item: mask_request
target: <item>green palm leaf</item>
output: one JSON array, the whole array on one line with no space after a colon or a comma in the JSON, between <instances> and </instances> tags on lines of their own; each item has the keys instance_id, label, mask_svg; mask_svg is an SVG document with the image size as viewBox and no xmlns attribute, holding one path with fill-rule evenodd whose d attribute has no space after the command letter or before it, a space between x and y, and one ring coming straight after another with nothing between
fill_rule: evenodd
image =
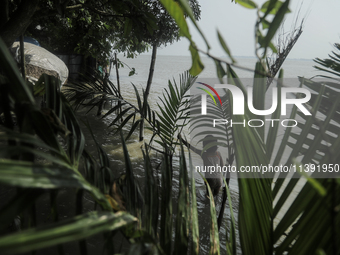
<instances>
[{"instance_id":1,"label":"green palm leaf","mask_svg":"<svg viewBox=\"0 0 340 255\"><path fill-rule=\"evenodd\" d=\"M136 221L136 218L124 212L119 212L115 214L110 212L92 212L56 223L41 228L31 229L27 230L0 238L0 249L1 253L9 254L27 252L67 242L80 240L99 233L117 230L126 226L127 226Z\"/></svg>"}]
</instances>

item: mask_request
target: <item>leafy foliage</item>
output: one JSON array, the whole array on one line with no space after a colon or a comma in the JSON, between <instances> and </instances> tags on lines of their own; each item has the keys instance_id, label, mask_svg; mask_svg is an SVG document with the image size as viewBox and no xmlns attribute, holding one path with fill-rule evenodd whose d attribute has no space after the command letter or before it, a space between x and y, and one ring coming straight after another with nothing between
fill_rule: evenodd
<instances>
[{"instance_id":1,"label":"leafy foliage","mask_svg":"<svg viewBox=\"0 0 340 255\"><path fill-rule=\"evenodd\" d=\"M324 179L319 181L313 178L319 176L315 173L310 176L303 172L300 176L297 172L292 179L287 180L287 185L283 185L286 175L281 174L279 179L247 178L238 172L238 178L240 205L238 219L238 229L243 254L310 254L320 250L335 253L339 252L332 235L336 235L339 219L334 210L339 203L339 199L336 193L339 187L337 181ZM315 165L326 164L334 165L338 156L339 146L336 136L339 123L337 115L338 110L337 97L339 95L337 83L328 82L324 85L300 78L301 83L315 91L310 102L312 116L298 115L305 120L299 123L297 133L293 133L291 128L286 129L278 151L273 155L273 146L277 144L278 128L276 124L267 134L264 128L240 128L232 127L231 132L227 128L216 133L223 138L223 133L232 135L232 145L235 151L236 167L244 166L277 165L282 164L286 166L297 164L302 170L311 163ZM255 78L266 78L266 73L264 60L268 47L275 51L271 41L288 9L289 1L280 2L273 0L265 3L261 8L263 15L258 17L256 26L257 52L264 50L264 55L257 54L259 61L255 69ZM229 84L234 84L244 91L243 85L234 79L238 77L232 68L234 64L223 61L207 53L206 54L217 62L217 72L220 79L227 75ZM265 82L253 83L254 90L253 101L256 105L255 109L264 109L264 101L267 88ZM210 107L219 116L229 116L228 103L222 108ZM251 1L235 1L249 8L257 8L256 4ZM297 182L307 176L300 192L295 196ZM255 116L248 111L244 117L246 121L254 117L260 120L264 116ZM195 124L202 127L210 120L208 115L202 122L197 121ZM289 197L293 201L286 211L283 206ZM243 122L243 117L231 116L232 120L236 122ZM267 33L263 36L259 25L263 23ZM229 64L226 72L221 67L221 61ZM273 114L272 119L277 119L280 114L280 108ZM289 119L294 119L298 110L294 108ZM272 21L268 22L267 17L270 13L274 15ZM228 251L232 254L236 254L231 245ZM289 154L288 159L283 158L284 152ZM326 216L325 211L329 210L333 211ZM231 231L231 239L237 238ZM335 225L329 228L330 221ZM320 61L324 66L327 61ZM323 233L327 228L326 238ZM226 44L221 40L222 47ZM331 67L329 61L326 67ZM283 86L278 82L278 87ZM171 7L166 8L171 11Z\"/></svg>"},{"instance_id":2,"label":"leafy foliage","mask_svg":"<svg viewBox=\"0 0 340 255\"><path fill-rule=\"evenodd\" d=\"M67 188L74 188L87 191L96 203L101 206L103 212L99 213L82 214L82 191L76 196L78 217L64 221L54 223L48 227L35 227L35 213L34 208L27 220L34 219L30 229L0 238L0 251L5 252L25 252L70 241L78 240L82 251L86 251L86 247L81 239L100 233L122 228L134 222L135 218L126 213L114 214L105 192L105 188L98 182L96 176L89 174L84 178L80 173L78 169L82 154L88 158L88 154L84 150L84 137L72 110L66 99L59 91L60 81L51 76L43 75L36 84L34 88L36 93L43 93L45 98L42 110L36 105L31 91L32 85L26 83L21 77L3 42L0 39L0 57L1 65L7 69L7 78L2 82L0 94L4 118L1 124L1 138L0 154L2 158L0 164L1 177L0 184L18 188L19 192L6 206L1 209L1 228L5 228L8 223L24 211L33 208L39 197L45 192L50 193L52 199L55 190ZM86 166L91 170L97 169L93 160L88 160ZM51 200L51 208L53 215L58 215L54 206ZM105 166L105 162L101 161L101 165ZM86 225L87 231L82 231Z\"/></svg>"},{"instance_id":3,"label":"leafy foliage","mask_svg":"<svg viewBox=\"0 0 340 255\"><path fill-rule=\"evenodd\" d=\"M315 66L316 69L326 72L332 75L332 76L319 75L321 76L319 77L330 78L338 77L340 72L340 55L339 53L340 49L340 45L339 43L335 43L334 46L336 51L332 51L332 55L330 54L328 59L325 59L323 60L319 58L317 58L314 60L316 63L321 65L321 67L319 66Z\"/></svg>"},{"instance_id":4,"label":"leafy foliage","mask_svg":"<svg viewBox=\"0 0 340 255\"><path fill-rule=\"evenodd\" d=\"M103 59L109 58L113 43L115 48L126 52L129 56L146 51L148 49L148 45L146 41L141 40L142 35L141 30L145 33L153 33L157 28L155 16L146 8L147 6L141 1L125 1L119 4L112 1L81 1L65 1L59 7L57 3L51 4L47 1L40 3L40 7L46 9L55 14L53 15L36 15L35 19L28 29L29 33L39 39L44 47L47 47L50 51L65 54L76 53ZM65 38L69 39L65 44Z\"/></svg>"},{"instance_id":5,"label":"leafy foliage","mask_svg":"<svg viewBox=\"0 0 340 255\"><path fill-rule=\"evenodd\" d=\"M126 138L126 140L131 136L138 126L141 120L137 117L142 114L149 125L151 129L157 137L156 142L170 154L174 153L176 145L178 145L177 138L177 133L180 133L184 126L187 125L189 113L189 102L187 93L196 79L187 72L180 76L178 85L175 80L168 82L168 89L164 89L163 98L160 98L161 104L157 104L161 113L153 111L146 102L146 109L143 109L143 100L136 87L132 84L137 100L137 105L134 105L122 98L115 86L110 80L101 78L99 74L96 79L87 78L85 82L66 85L66 94L77 110L81 106L87 106L91 110L94 106L100 107L108 101L116 102L116 105L111 108L103 117L104 118L109 115L116 112L121 108L121 111L117 113L110 126L116 126L116 133L120 132L130 119L132 121L131 128Z\"/></svg>"},{"instance_id":6,"label":"leafy foliage","mask_svg":"<svg viewBox=\"0 0 340 255\"><path fill-rule=\"evenodd\" d=\"M90 212L61 222L52 224L43 228L34 228L30 229L0 238L0 250L5 253L18 253L36 250L55 245L67 242L79 240L105 231L111 231L118 230L134 222L136 219L127 213L121 212L115 214L111 212Z\"/></svg>"},{"instance_id":7,"label":"leafy foliage","mask_svg":"<svg viewBox=\"0 0 340 255\"><path fill-rule=\"evenodd\" d=\"M314 178L324 178L326 172L320 173L315 169L311 175L310 163L314 166L333 166L337 162L339 147L337 135L340 123L338 116L339 109L338 102L339 93L337 84L333 82L326 82L320 83L300 78L301 84L314 91L312 98L309 102L312 116L307 116L298 112L295 105L289 119L296 119L296 114L299 118L298 128L287 128L281 141L277 141L278 131L278 125L272 126L268 132L264 132L264 127L256 128L219 125L218 131L213 133L222 141L230 134L232 143L223 142L235 151L236 165L238 169L242 166L253 166L268 165L277 166L281 164L285 166L296 165L297 170L306 168L307 173L295 173L292 179L287 179L287 184L283 185L288 173L281 173L276 180L269 176L265 179L255 173L251 179L239 171L238 178L240 204L238 219L238 228L243 254L253 254L255 250L260 254L285 254L310 254L320 249L331 251L330 247L337 249L331 236L336 234L337 225L331 228L326 225L330 222L338 222L338 216L334 212L326 215L327 208L335 208L339 203L339 199L336 193L339 187L335 179L326 179L319 180ZM190 124L203 130L209 130L213 118L230 119L239 123L243 121L243 117L230 115L230 98L224 98L222 107L218 107L212 103L208 105L211 115L207 114L205 118L199 118ZM262 79L264 83L254 82L254 102L264 102L264 97L266 93L266 80ZM245 90L241 82L237 78L236 73L229 66L228 83L232 83L243 91ZM293 196L296 191L298 180L307 178L298 194ZM259 119L263 116L255 116L247 111L244 117L246 122L253 118ZM271 119L280 119L280 107L272 114ZM257 64L255 78L260 76L262 65ZM288 199L293 201L286 210L284 206ZM279 148L275 154L272 153L275 143ZM328 238L321 238L326 228ZM282 85L280 79L277 86L279 92ZM256 109L264 109L264 104L256 106ZM318 217L326 217L325 221L319 222ZM312 241L308 233L314 233ZM194 109L198 112L200 108L194 105ZM313 225L308 219L314 218ZM231 254L233 248L230 246L229 250ZM284 159L283 156L288 154L288 158ZM237 237L231 233L232 239ZM223 97L229 96L228 91Z\"/></svg>"},{"instance_id":8,"label":"leafy foliage","mask_svg":"<svg viewBox=\"0 0 340 255\"><path fill-rule=\"evenodd\" d=\"M161 113L156 113L159 119L158 124L158 129L157 131L161 139L157 141L162 147L169 147L169 152L173 153L177 144L177 133L181 133L182 129L187 125L190 112L188 111L190 102L189 102L187 93L197 78L191 76L188 71L180 76L179 85L177 85L175 79L172 84L169 80L168 84L168 88L163 93L163 98L159 98L163 105L157 104L159 108Z\"/></svg>"},{"instance_id":9,"label":"leafy foliage","mask_svg":"<svg viewBox=\"0 0 340 255\"><path fill-rule=\"evenodd\" d=\"M93 70L93 73L91 74L82 75L83 81L68 83L70 84L65 84L64 90L65 95L74 106L76 110L85 105L90 106L89 111L91 111L94 107L98 107L98 115L100 115L103 107L107 103L114 98L121 98L120 93L110 80L105 77L97 70Z\"/></svg>"},{"instance_id":10,"label":"leafy foliage","mask_svg":"<svg viewBox=\"0 0 340 255\"><path fill-rule=\"evenodd\" d=\"M101 59L108 59L113 46L116 50L124 52L130 57L145 51L155 43L159 46L171 43L178 39L179 30L176 23L165 11L163 7L158 1L148 0L139 1L131 0L119 2L103 0L97 1L78 1L74 0L60 1L29 1L25 2L4 0L4 5L1 11L0 28L0 36L6 41L6 45L10 46L16 38L25 33L38 39L42 46L52 52L60 54L71 54L76 53ZM189 5L193 7L195 17L199 17L200 13L199 5L196 0L191 0Z\"/></svg>"}]
</instances>

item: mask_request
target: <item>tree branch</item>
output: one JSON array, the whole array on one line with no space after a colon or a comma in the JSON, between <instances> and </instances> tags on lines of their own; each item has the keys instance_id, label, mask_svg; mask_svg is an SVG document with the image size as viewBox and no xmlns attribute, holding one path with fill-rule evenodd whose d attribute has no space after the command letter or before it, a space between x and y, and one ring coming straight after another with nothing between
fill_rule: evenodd
<instances>
[{"instance_id":1,"label":"tree branch","mask_svg":"<svg viewBox=\"0 0 340 255\"><path fill-rule=\"evenodd\" d=\"M68 6L67 5L66 9L76 9L83 8L83 4L76 4L78 5Z\"/></svg>"},{"instance_id":2,"label":"tree branch","mask_svg":"<svg viewBox=\"0 0 340 255\"><path fill-rule=\"evenodd\" d=\"M1 27L0 34L0 36L4 41L7 47L10 47L13 42L22 34L23 34L32 21L32 18L36 11L39 3L39 0L33 0L29 1L22 1L18 8L5 24Z\"/></svg>"}]
</instances>

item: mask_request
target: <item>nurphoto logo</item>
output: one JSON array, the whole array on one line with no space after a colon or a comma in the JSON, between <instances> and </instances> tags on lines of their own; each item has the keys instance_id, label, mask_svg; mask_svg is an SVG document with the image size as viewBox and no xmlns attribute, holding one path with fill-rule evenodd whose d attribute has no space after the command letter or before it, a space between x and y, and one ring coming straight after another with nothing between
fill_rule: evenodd
<instances>
[{"instance_id":1,"label":"nurphoto logo","mask_svg":"<svg viewBox=\"0 0 340 255\"><path fill-rule=\"evenodd\" d=\"M281 111L279 115L283 116L287 115L287 108L291 109L294 105L305 115L311 115L310 111L303 105L311 99L311 95L310 91L304 88L296 87L288 87L276 88L278 87L269 88L267 92L271 98L271 105L265 109L256 109L253 100L253 87L249 86L246 89L247 106L249 111L255 115L260 116L265 116L270 115L278 109L279 100L280 98L280 107ZM213 86L203 82L196 82L203 86L195 88L205 92L200 94L201 98L201 115L207 115L208 108L213 106L207 103L207 95L209 95L213 102L214 106L218 106L222 107L223 103L223 98L217 91L218 90L230 91L232 98L232 115L245 115L245 96L242 90L237 86L229 84L214 84ZM217 118L217 116L212 121L212 126L215 127L218 125L225 125L230 124L230 126L237 125L253 127L261 127L268 123L272 128L275 122L279 121L282 127L295 127L299 123L294 119L262 119L264 118L244 120L240 122L233 122L232 118L227 119L225 118ZM298 94L301 96L291 98L291 95L295 95ZM225 96L224 101L229 101ZM200 92L194 92L195 95Z\"/></svg>"},{"instance_id":2,"label":"nurphoto logo","mask_svg":"<svg viewBox=\"0 0 340 255\"><path fill-rule=\"evenodd\" d=\"M286 115L287 104L296 105L304 115L312 115L303 105L303 103L307 103L311 97L311 93L307 89L301 88L281 88L281 108L282 110L281 115ZM244 95L241 89L234 85L226 84L215 84L213 87L204 83L197 82L211 89L219 99L221 106L222 104L221 98L215 89L226 89L230 91L232 95L233 99L233 115L244 115ZM258 110L254 108L253 103L253 88L248 86L247 91L247 101L249 110L254 114L262 116L272 114L277 108L278 102L278 98L277 88L272 88L272 105L270 109L266 110ZM202 114L207 114L207 103L206 94L201 94L202 102ZM307 96L304 98L299 98L291 99L287 98L287 93L301 93ZM212 98L216 106L216 101L213 96L208 90L200 88L208 94Z\"/></svg>"}]
</instances>

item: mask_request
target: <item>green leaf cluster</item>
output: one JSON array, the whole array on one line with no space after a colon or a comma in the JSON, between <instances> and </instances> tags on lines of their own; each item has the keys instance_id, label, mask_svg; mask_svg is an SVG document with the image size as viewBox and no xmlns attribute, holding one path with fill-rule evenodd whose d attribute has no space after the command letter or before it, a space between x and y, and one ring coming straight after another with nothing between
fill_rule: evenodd
<instances>
[{"instance_id":1,"label":"green leaf cluster","mask_svg":"<svg viewBox=\"0 0 340 255\"><path fill-rule=\"evenodd\" d=\"M125 212L114 213L105 193L108 192L103 183L99 181L108 178L101 175L109 166L106 154L98 148L101 158L98 164L84 149L85 139L78 122L71 107L66 99L60 91L60 81L53 76L42 75L33 89L32 84L25 82L20 75L4 43L0 39L0 61L6 72L5 78L1 81L0 92L2 113L4 117L1 121L0 148L0 169L1 175L0 182L3 186L16 188L18 193L0 209L0 229L5 229L14 218L20 215L25 221L31 223L22 226L23 231L0 236L0 253L14 253L34 251L46 247L58 245L59 253L63 250L61 244L66 242L79 241L80 248L84 253L87 249L86 244L81 240L100 233L109 233L126 227L135 222L136 218ZM77 204L76 211L77 215L66 220L58 220L58 213L56 204L57 194L62 189L72 190ZM51 220L49 224L37 226L35 207L39 198L46 193L50 195ZM83 190L87 192L92 198L95 204L101 207L101 212L82 213ZM38 95L43 95L43 104L42 109L36 105L32 89ZM79 166L82 156L85 161L85 177L79 172ZM25 214L26 210L31 213ZM98 165L102 166L100 171Z\"/></svg>"}]
</instances>

